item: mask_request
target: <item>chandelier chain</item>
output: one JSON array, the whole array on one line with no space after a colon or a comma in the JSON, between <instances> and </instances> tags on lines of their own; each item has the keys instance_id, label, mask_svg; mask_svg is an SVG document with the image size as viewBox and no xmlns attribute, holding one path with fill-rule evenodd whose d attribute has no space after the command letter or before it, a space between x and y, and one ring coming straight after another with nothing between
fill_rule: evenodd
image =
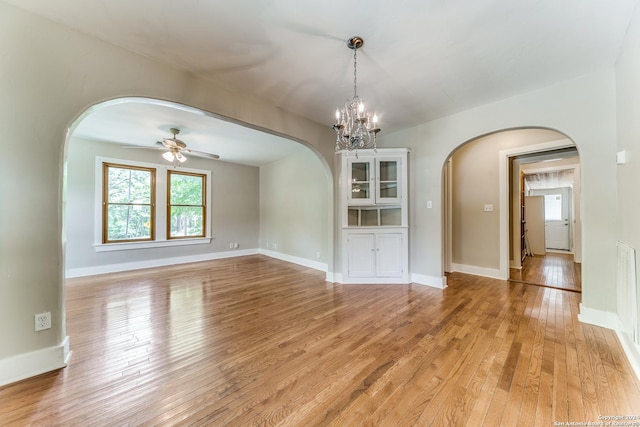
<instances>
[{"instance_id":1,"label":"chandelier chain","mask_svg":"<svg viewBox=\"0 0 640 427\"><path fill-rule=\"evenodd\" d=\"M354 49L354 98L357 98L357 49Z\"/></svg>"}]
</instances>

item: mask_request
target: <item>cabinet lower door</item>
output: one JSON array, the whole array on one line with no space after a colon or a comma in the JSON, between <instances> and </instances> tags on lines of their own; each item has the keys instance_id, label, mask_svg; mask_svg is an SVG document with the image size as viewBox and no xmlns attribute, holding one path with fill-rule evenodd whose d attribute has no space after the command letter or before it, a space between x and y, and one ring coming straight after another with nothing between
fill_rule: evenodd
<instances>
[{"instance_id":1,"label":"cabinet lower door","mask_svg":"<svg viewBox=\"0 0 640 427\"><path fill-rule=\"evenodd\" d=\"M353 234L348 237L348 271L348 277L375 277L375 263L376 259L375 242L375 238L374 234Z\"/></svg>"},{"instance_id":2,"label":"cabinet lower door","mask_svg":"<svg viewBox=\"0 0 640 427\"><path fill-rule=\"evenodd\" d=\"M386 233L376 235L376 264L377 276L382 277L400 277L403 273L403 260L402 256L403 252L403 236L399 233Z\"/></svg>"}]
</instances>

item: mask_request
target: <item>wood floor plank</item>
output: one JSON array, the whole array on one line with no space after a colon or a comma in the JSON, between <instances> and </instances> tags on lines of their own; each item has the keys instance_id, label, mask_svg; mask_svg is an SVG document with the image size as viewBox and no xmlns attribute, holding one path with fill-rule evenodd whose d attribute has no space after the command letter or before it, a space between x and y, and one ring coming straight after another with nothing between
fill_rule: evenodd
<instances>
[{"instance_id":1,"label":"wood floor plank","mask_svg":"<svg viewBox=\"0 0 640 427\"><path fill-rule=\"evenodd\" d=\"M546 426L554 422L593 421L606 412L626 413L640 408L640 384L626 358L614 332L578 322L579 293L455 273L448 276L448 288L442 290L416 285L341 285L324 282L324 273L258 255L69 280L66 289L67 330L73 352L69 367L0 388L0 426L55 425L76 426L99 425L213 425L360 426L469 425L478 426L523 425ZM569 277L550 270L546 276L559 284Z\"/></svg>"}]
</instances>

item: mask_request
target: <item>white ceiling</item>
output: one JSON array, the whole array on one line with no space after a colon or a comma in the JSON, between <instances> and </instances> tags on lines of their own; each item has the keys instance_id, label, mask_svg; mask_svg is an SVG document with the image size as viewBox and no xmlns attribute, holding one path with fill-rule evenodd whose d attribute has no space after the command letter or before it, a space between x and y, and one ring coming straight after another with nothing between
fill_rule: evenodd
<instances>
[{"instance_id":1,"label":"white ceiling","mask_svg":"<svg viewBox=\"0 0 640 427\"><path fill-rule=\"evenodd\" d=\"M191 0L4 0L9 3L117 45L190 71L205 79L214 80L230 88L260 97L275 105L330 126L335 108L353 93L353 52L346 47L346 40L355 34L363 37L366 43L358 52L358 92L380 117L381 141L385 132L411 126L614 65L637 0L422 0L338 1L262 0L207 1Z\"/></svg>"},{"instance_id":2,"label":"white ceiling","mask_svg":"<svg viewBox=\"0 0 640 427\"><path fill-rule=\"evenodd\" d=\"M294 141L220 119L194 108L164 101L138 98L126 98L103 103L88 110L73 132L73 137L90 139L126 145L144 146L158 148L156 142L166 138L172 138L169 128L177 128L181 131L176 137L186 143L188 149L219 155L223 161L257 166L261 166L304 149L302 145Z\"/></svg>"}]
</instances>

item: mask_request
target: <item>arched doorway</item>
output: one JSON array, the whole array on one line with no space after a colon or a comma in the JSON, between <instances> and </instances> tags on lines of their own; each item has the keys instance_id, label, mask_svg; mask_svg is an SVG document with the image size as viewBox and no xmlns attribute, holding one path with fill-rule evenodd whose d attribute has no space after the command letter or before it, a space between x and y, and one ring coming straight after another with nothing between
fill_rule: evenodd
<instances>
[{"instance_id":1,"label":"arched doorway","mask_svg":"<svg viewBox=\"0 0 640 427\"><path fill-rule=\"evenodd\" d=\"M472 139L452 152L443 167L443 235L444 272L456 271L503 279L509 278L510 267L520 268L517 255L521 252L520 229L520 196L518 176L518 158L545 161L548 166L562 157L563 150L577 156L574 143L563 134L554 130L535 128L525 128L500 131ZM581 252L580 225L578 209L578 223L574 230L578 236L575 240L576 254L579 261Z\"/></svg>"},{"instance_id":2,"label":"arched doorway","mask_svg":"<svg viewBox=\"0 0 640 427\"><path fill-rule=\"evenodd\" d=\"M325 271L330 274L333 268L333 235L332 231L333 191L331 171L325 159L313 148L303 142L191 107L172 102L148 98L130 97L111 100L94 105L83 112L71 127L66 145L65 208L63 231L65 250L66 277L72 277L164 265L168 262L180 263L268 251L270 255ZM186 244L167 240L150 245L138 244L120 251L105 247L100 240L100 174L96 166L101 158L155 164L168 168L177 166L162 159L161 154L167 150L156 143L170 136L170 128L180 128L180 139L187 143L187 149L221 155L219 161L194 156L175 170L192 168L208 171L212 182L212 225L208 240ZM269 182L272 189L287 194L290 205L283 207L261 194L260 180ZM308 227L292 227L292 219L306 223ZM297 239L290 235L304 229L308 234ZM313 243L303 247L296 244L298 240ZM315 205L313 210L308 210L311 194ZM282 174L295 175L298 179L285 179ZM261 216L261 212L269 212L268 220ZM302 209L307 209L304 215L297 213Z\"/></svg>"}]
</instances>

